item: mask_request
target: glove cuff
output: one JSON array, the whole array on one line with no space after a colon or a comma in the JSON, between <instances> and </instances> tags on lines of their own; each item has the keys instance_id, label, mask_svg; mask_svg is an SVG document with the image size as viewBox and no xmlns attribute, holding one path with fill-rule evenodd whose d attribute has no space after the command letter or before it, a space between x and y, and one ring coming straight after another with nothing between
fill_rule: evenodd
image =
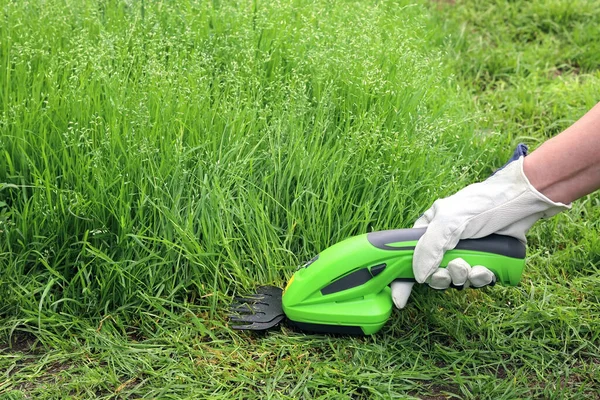
<instances>
[{"instance_id":1,"label":"glove cuff","mask_svg":"<svg viewBox=\"0 0 600 400\"><path fill-rule=\"evenodd\" d=\"M528 191L548 207L545 211L542 212L542 218L549 218L563 211L571 208L572 204L565 204L560 202L556 202L550 199L546 196L540 192L531 184L524 171L524 156L522 156L515 162L518 166L518 172L523 183L527 187Z\"/></svg>"}]
</instances>

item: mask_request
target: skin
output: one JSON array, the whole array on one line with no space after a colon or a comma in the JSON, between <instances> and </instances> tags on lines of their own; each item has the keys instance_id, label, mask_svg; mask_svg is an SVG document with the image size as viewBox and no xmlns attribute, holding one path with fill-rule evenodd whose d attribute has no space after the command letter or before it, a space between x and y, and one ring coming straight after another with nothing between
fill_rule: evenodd
<instances>
[{"instance_id":1,"label":"skin","mask_svg":"<svg viewBox=\"0 0 600 400\"><path fill-rule=\"evenodd\" d=\"M537 149L525 158L523 167L525 175L536 189L553 201L567 204L600 188L600 102L574 124L560 134L546 141Z\"/></svg>"}]
</instances>

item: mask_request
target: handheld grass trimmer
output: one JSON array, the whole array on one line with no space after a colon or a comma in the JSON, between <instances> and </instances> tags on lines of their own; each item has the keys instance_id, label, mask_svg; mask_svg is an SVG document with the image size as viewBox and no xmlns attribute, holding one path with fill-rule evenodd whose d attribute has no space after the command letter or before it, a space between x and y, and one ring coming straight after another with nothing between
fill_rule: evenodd
<instances>
[{"instance_id":1,"label":"handheld grass trimmer","mask_svg":"<svg viewBox=\"0 0 600 400\"><path fill-rule=\"evenodd\" d=\"M396 279L415 281L412 268L412 259L415 245L427 228L416 228L373 232L349 238L324 250L296 271L283 290L276 287L261 287L257 294L243 298L233 305L230 317L234 329L262 331L276 326L286 318L291 324L304 331L327 333L368 335L376 333L383 327L391 314L393 305L389 284ZM496 280L505 285L517 285L520 280L525 261L526 248L524 244L512 237L493 234L484 238L463 240L452 250L447 251L440 266L444 267L453 259L461 257L471 265L483 265L495 274Z\"/></svg>"}]
</instances>

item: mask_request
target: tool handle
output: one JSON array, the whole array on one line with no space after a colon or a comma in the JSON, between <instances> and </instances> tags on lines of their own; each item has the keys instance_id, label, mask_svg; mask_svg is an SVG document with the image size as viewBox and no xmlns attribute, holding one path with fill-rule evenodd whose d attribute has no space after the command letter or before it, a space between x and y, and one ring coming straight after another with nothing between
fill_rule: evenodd
<instances>
[{"instance_id":1,"label":"tool handle","mask_svg":"<svg viewBox=\"0 0 600 400\"><path fill-rule=\"evenodd\" d=\"M526 246L515 237L494 234L480 239L465 239L460 241L454 249L447 251L440 266L444 267L452 260L456 258L462 258L471 265L482 265L489 269L495 274L498 281L506 285L516 285L520 280L525 261L526 251ZM401 229L373 232L366 235L369 243L379 249L391 251L400 251L413 250L417 242L425 232L427 228L415 228L411 229Z\"/></svg>"}]
</instances>

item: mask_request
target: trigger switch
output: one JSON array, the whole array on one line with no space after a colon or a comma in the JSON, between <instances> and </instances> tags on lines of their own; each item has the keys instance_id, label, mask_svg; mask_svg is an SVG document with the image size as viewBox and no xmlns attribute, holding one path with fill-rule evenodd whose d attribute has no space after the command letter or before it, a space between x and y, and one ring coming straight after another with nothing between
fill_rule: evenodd
<instances>
[{"instance_id":1,"label":"trigger switch","mask_svg":"<svg viewBox=\"0 0 600 400\"><path fill-rule=\"evenodd\" d=\"M379 274L385 269L387 265L384 263L373 266L373 267L370 268L370 272L373 277L377 276Z\"/></svg>"}]
</instances>

